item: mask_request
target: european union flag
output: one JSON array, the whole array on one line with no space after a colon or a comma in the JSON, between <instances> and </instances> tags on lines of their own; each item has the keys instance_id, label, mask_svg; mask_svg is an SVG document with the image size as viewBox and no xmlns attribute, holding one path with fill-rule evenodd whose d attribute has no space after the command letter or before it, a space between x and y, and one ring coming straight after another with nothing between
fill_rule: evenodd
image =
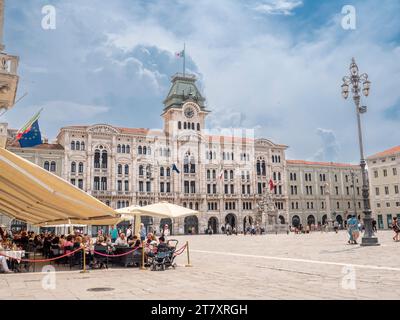
<instances>
[{"instance_id":1,"label":"european union flag","mask_svg":"<svg viewBox=\"0 0 400 320\"><path fill-rule=\"evenodd\" d=\"M23 133L21 138L19 140L20 146L23 148L27 148L42 144L41 132L39 127L38 120L36 120L32 125L29 130L27 130Z\"/></svg>"}]
</instances>

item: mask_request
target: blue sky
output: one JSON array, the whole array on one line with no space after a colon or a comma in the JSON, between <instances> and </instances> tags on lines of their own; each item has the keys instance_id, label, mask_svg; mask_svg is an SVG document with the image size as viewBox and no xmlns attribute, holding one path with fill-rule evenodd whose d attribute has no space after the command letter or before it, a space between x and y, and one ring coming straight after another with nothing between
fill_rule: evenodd
<instances>
[{"instance_id":1,"label":"blue sky","mask_svg":"<svg viewBox=\"0 0 400 320\"><path fill-rule=\"evenodd\" d=\"M181 70L181 62L173 55L187 42L188 70L198 75L201 89L207 98L208 108L213 111L208 120L209 128L237 127L254 128L258 135L289 146L288 157L311 160L358 162L358 153L354 107L351 101L344 101L340 94L341 78L347 73L351 58L355 56L362 72L367 72L372 82L371 96L365 101L370 111L362 118L365 129L366 152L370 154L399 144L400 106L400 1L388 0L334 0L217 0L169 0L112 0L42 0L14 1L6 0L5 44L7 53L20 55L20 84L18 96L28 93L5 117L12 127L18 128L42 106L45 110L40 121L42 132L52 140L60 127L67 125L109 123L115 126L161 128L162 102L170 87L170 76ZM42 7L49 4L57 9L57 30L42 30ZM344 30L341 26L343 5L352 5L356 8L357 30Z\"/></svg>"}]
</instances>

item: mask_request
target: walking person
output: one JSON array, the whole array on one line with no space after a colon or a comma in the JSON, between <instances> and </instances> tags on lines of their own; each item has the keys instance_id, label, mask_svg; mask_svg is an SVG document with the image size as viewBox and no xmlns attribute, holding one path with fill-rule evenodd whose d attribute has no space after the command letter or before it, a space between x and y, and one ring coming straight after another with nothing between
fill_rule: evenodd
<instances>
[{"instance_id":1,"label":"walking person","mask_svg":"<svg viewBox=\"0 0 400 320\"><path fill-rule=\"evenodd\" d=\"M348 243L351 244L357 244L357 240L359 236L359 224L357 219L355 215L354 215L350 217L347 222L347 226L349 235L349 239Z\"/></svg>"},{"instance_id":2,"label":"walking person","mask_svg":"<svg viewBox=\"0 0 400 320\"><path fill-rule=\"evenodd\" d=\"M140 240L143 241L146 239L146 233L147 235L146 229L143 223L141 223L140 226Z\"/></svg>"},{"instance_id":3,"label":"walking person","mask_svg":"<svg viewBox=\"0 0 400 320\"><path fill-rule=\"evenodd\" d=\"M165 224L163 229L162 232L162 236L166 239L170 236L170 232L168 224Z\"/></svg>"},{"instance_id":4,"label":"walking person","mask_svg":"<svg viewBox=\"0 0 400 320\"><path fill-rule=\"evenodd\" d=\"M396 217L394 217L392 223L392 228L395 233L395 234L393 238L394 241L396 242L400 241L400 226L398 220L398 218Z\"/></svg>"}]
</instances>

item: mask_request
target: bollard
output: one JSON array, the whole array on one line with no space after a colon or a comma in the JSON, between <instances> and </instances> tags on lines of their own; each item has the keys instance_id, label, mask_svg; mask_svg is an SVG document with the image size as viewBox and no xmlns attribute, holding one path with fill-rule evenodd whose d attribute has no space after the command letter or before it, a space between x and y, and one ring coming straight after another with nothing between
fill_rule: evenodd
<instances>
[{"instance_id":1,"label":"bollard","mask_svg":"<svg viewBox=\"0 0 400 320\"><path fill-rule=\"evenodd\" d=\"M144 259L145 251L145 244L143 240L142 242L142 259L141 259L142 261L140 270L146 270L145 265L145 257Z\"/></svg>"},{"instance_id":2,"label":"bollard","mask_svg":"<svg viewBox=\"0 0 400 320\"><path fill-rule=\"evenodd\" d=\"M185 267L192 267L191 263L190 262L190 256L189 247L189 243L187 240L186 244L187 256L187 265L186 263Z\"/></svg>"},{"instance_id":3,"label":"bollard","mask_svg":"<svg viewBox=\"0 0 400 320\"><path fill-rule=\"evenodd\" d=\"M83 261L83 270L79 273L88 273L88 271L86 269L86 256L85 247L82 247Z\"/></svg>"}]
</instances>

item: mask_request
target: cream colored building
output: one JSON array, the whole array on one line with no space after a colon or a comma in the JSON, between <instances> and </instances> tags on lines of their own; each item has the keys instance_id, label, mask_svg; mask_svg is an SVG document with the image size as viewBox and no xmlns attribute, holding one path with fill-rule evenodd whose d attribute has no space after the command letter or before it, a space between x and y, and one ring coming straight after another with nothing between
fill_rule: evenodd
<instances>
[{"instance_id":1,"label":"cream colored building","mask_svg":"<svg viewBox=\"0 0 400 320\"><path fill-rule=\"evenodd\" d=\"M377 227L381 229L386 229L390 227L392 222L393 217L397 216L400 220L400 195L399 191L400 185L400 146L398 146L373 155L367 158L367 164L368 164L372 212L377 222Z\"/></svg>"},{"instance_id":2,"label":"cream colored building","mask_svg":"<svg viewBox=\"0 0 400 320\"><path fill-rule=\"evenodd\" d=\"M246 220L255 223L257 219L257 205L271 177L275 180L276 187L273 192L273 198L282 222L288 220L285 150L287 146L274 143L266 139L257 139L248 130L226 130L222 132L211 132L206 129L206 117L210 112L205 105L205 99L196 86L196 77L189 75L176 74L172 79L172 86L165 100L162 115L162 130L151 130L139 128L122 128L104 124L85 126L70 126L61 129L57 137L57 143L43 147L39 146L31 149L23 149L12 146L10 150L44 167L49 162L55 162L57 174L115 209L135 204L140 206L162 201L168 201L200 211L199 218L191 217L174 221L145 219L146 224L158 229L165 223L170 223L174 233L187 233L193 228L196 233L203 233L209 226L217 233L221 232L221 227L229 224L242 231ZM174 164L180 173L173 170Z\"/></svg>"},{"instance_id":3,"label":"cream colored building","mask_svg":"<svg viewBox=\"0 0 400 320\"><path fill-rule=\"evenodd\" d=\"M289 207L289 215L290 219L289 223L293 226L302 225L313 225L324 224L332 220L336 220L343 226L349 214L362 215L362 179L360 166L356 165L327 162L314 162L299 160L287 160L287 174L286 172Z\"/></svg>"}]
</instances>

